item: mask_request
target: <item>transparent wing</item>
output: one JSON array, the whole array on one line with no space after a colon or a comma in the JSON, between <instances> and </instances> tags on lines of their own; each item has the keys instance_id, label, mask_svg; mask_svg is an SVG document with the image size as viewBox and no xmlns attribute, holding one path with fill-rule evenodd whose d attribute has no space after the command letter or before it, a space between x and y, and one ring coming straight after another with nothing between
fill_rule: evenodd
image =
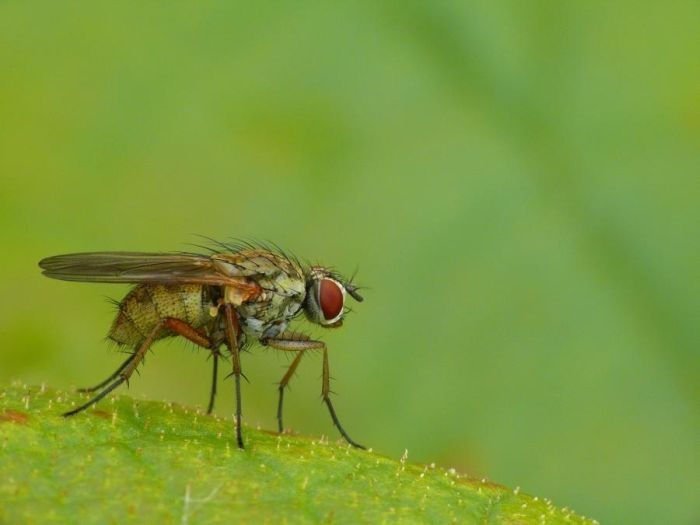
<instances>
[{"instance_id":1,"label":"transparent wing","mask_svg":"<svg viewBox=\"0 0 700 525\"><path fill-rule=\"evenodd\" d=\"M44 275L51 278L69 281L115 283L181 283L240 286L245 286L237 276L223 274L219 265L208 256L194 254L125 252L89 252L83 253L59 255L43 259L39 263Z\"/></svg>"}]
</instances>

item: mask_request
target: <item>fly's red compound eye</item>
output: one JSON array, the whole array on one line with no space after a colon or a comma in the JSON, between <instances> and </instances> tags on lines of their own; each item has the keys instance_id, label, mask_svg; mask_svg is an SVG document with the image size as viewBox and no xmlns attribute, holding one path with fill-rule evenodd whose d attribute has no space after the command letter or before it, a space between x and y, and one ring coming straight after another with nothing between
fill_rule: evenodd
<instances>
[{"instance_id":1,"label":"fly's red compound eye","mask_svg":"<svg viewBox=\"0 0 700 525\"><path fill-rule=\"evenodd\" d=\"M331 321L337 318L342 311L344 303L344 295L340 285L332 279L321 279L319 285L319 304L321 308L323 316L326 321Z\"/></svg>"}]
</instances>

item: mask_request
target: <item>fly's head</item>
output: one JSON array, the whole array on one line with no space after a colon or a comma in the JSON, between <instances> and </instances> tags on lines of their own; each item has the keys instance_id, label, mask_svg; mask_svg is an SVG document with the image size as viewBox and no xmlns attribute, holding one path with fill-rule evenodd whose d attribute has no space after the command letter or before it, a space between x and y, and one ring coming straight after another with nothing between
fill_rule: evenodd
<instances>
[{"instance_id":1,"label":"fly's head","mask_svg":"<svg viewBox=\"0 0 700 525\"><path fill-rule=\"evenodd\" d=\"M346 310L345 301L347 294L360 303L364 299L358 292L358 287L353 284L351 279L347 281L328 269L318 266L313 266L307 274L306 285L306 297L303 305L305 314L310 321L324 327L333 328L340 327Z\"/></svg>"}]
</instances>

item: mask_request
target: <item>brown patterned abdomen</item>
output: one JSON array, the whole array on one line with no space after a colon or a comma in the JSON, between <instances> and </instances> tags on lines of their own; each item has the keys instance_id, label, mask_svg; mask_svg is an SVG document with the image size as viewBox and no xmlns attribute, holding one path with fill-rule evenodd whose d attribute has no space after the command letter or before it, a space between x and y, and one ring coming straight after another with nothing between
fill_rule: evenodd
<instances>
[{"instance_id":1,"label":"brown patterned abdomen","mask_svg":"<svg viewBox=\"0 0 700 525\"><path fill-rule=\"evenodd\" d=\"M155 284L141 284L132 289L120 303L118 313L107 336L117 343L132 346L139 345L160 322L164 318L170 317L182 320L195 328L200 328L212 320L208 312L212 304L203 286L192 284L177 285ZM155 338L159 339L173 335L165 330Z\"/></svg>"}]
</instances>

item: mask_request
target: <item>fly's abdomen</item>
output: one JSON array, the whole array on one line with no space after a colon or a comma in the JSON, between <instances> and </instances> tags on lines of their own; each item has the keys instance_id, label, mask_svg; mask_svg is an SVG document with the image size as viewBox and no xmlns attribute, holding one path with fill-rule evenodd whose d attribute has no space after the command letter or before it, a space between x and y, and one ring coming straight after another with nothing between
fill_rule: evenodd
<instances>
[{"instance_id":1,"label":"fly's abdomen","mask_svg":"<svg viewBox=\"0 0 700 525\"><path fill-rule=\"evenodd\" d=\"M108 337L118 343L132 346L140 344L157 325L165 318L172 317L186 322L195 328L200 328L212 319L209 316L209 309L212 305L207 294L201 285L189 284L177 285L141 284L132 289L119 305L119 311L110 331ZM156 338L159 339L170 335L166 330Z\"/></svg>"}]
</instances>

